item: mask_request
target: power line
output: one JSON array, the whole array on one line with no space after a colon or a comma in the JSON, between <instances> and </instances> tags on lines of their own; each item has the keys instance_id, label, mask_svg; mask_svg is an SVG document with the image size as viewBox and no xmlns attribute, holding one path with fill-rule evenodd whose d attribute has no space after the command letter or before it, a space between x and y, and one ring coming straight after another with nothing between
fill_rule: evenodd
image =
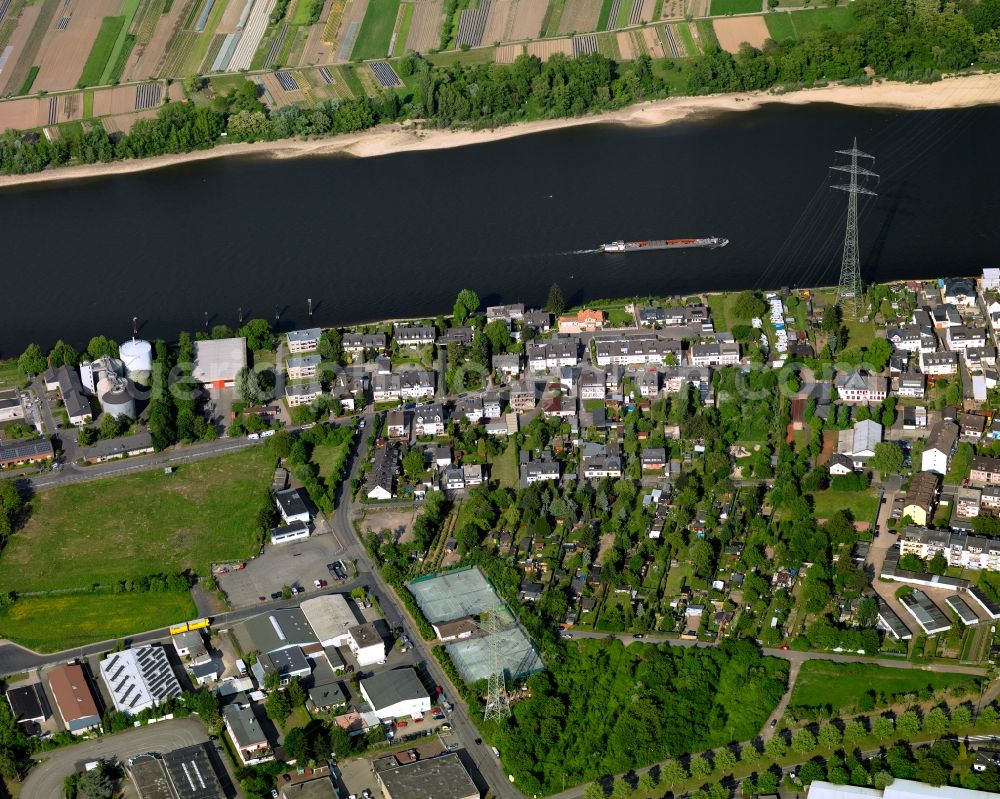
<instances>
[{"instance_id":1,"label":"power line","mask_svg":"<svg viewBox=\"0 0 1000 799\"><path fill-rule=\"evenodd\" d=\"M862 290L859 252L857 210L857 196L861 194L875 196L874 192L861 185L859 178L879 178L877 174L858 165L858 158L870 158L874 163L874 156L858 150L856 136L852 148L848 150L837 150L838 154L851 156L850 165L834 165L830 168L849 174L848 184L835 184L830 187L848 193L849 197L841 270L837 293L837 301L846 316L857 317L861 306Z\"/></svg>"}]
</instances>

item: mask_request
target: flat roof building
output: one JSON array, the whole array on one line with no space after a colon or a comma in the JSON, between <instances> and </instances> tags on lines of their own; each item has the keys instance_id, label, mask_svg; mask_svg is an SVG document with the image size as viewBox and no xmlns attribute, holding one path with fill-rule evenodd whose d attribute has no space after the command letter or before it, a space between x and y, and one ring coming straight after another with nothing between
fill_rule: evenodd
<instances>
[{"instance_id":1,"label":"flat roof building","mask_svg":"<svg viewBox=\"0 0 1000 799\"><path fill-rule=\"evenodd\" d=\"M823 781L814 781L809 787L806 799L996 799L997 794L992 792L960 788L946 785L936 786L904 779L896 779L882 791L870 788L862 788L846 785L837 785Z\"/></svg>"},{"instance_id":2,"label":"flat roof building","mask_svg":"<svg viewBox=\"0 0 1000 799\"><path fill-rule=\"evenodd\" d=\"M898 640L908 640L912 638L912 633L899 616L889 605L880 598L877 598L878 608L878 614L877 621L879 627L892 637Z\"/></svg>"},{"instance_id":3,"label":"flat roof building","mask_svg":"<svg viewBox=\"0 0 1000 799\"><path fill-rule=\"evenodd\" d=\"M290 331L286 334L289 352L294 353L304 352L316 349L318 347L322 332L320 328L309 328L309 329Z\"/></svg>"},{"instance_id":4,"label":"flat roof building","mask_svg":"<svg viewBox=\"0 0 1000 799\"><path fill-rule=\"evenodd\" d=\"M195 361L192 376L195 381L209 388L234 387L236 376L247 364L246 338L242 337L194 341Z\"/></svg>"},{"instance_id":5,"label":"flat roof building","mask_svg":"<svg viewBox=\"0 0 1000 799\"><path fill-rule=\"evenodd\" d=\"M443 755L376 771L377 778L387 799L479 799L480 794L469 774L458 755L453 752Z\"/></svg>"},{"instance_id":6,"label":"flat roof building","mask_svg":"<svg viewBox=\"0 0 1000 799\"><path fill-rule=\"evenodd\" d=\"M25 686L9 689L5 694L16 722L42 724L51 714L51 710L43 688L40 683L33 683Z\"/></svg>"},{"instance_id":7,"label":"flat roof building","mask_svg":"<svg viewBox=\"0 0 1000 799\"><path fill-rule=\"evenodd\" d=\"M311 515L298 489L293 488L275 493L275 500L277 507L283 521L287 524L298 521L310 522Z\"/></svg>"},{"instance_id":8,"label":"flat roof building","mask_svg":"<svg viewBox=\"0 0 1000 799\"><path fill-rule=\"evenodd\" d=\"M165 650L161 646L148 645L113 653L100 662L101 675L107 685L116 709L134 716L144 710L158 705L181 694L181 688L170 664Z\"/></svg>"},{"instance_id":9,"label":"flat roof building","mask_svg":"<svg viewBox=\"0 0 1000 799\"><path fill-rule=\"evenodd\" d=\"M967 590L967 596L986 613L989 618L993 620L1000 620L1000 605L987 595L978 586L970 585Z\"/></svg>"},{"instance_id":10,"label":"flat roof building","mask_svg":"<svg viewBox=\"0 0 1000 799\"><path fill-rule=\"evenodd\" d=\"M906 610L910 613L921 628L926 634L931 635L950 630L952 625L944 614L921 589L914 589L912 593L901 596L900 601Z\"/></svg>"},{"instance_id":11,"label":"flat roof building","mask_svg":"<svg viewBox=\"0 0 1000 799\"><path fill-rule=\"evenodd\" d=\"M64 724L72 734L82 734L101 725L100 714L88 681L81 665L77 662L53 668L48 674L49 686Z\"/></svg>"},{"instance_id":12,"label":"flat roof building","mask_svg":"<svg viewBox=\"0 0 1000 799\"><path fill-rule=\"evenodd\" d=\"M339 647L348 644L351 628L358 626L358 620L345 594L329 594L310 599L301 603L300 608L310 626L315 633L323 647Z\"/></svg>"},{"instance_id":13,"label":"flat roof building","mask_svg":"<svg viewBox=\"0 0 1000 799\"><path fill-rule=\"evenodd\" d=\"M366 666L384 662L386 656L385 643L374 623L365 623L351 628L347 642L359 665Z\"/></svg>"},{"instance_id":14,"label":"flat roof building","mask_svg":"<svg viewBox=\"0 0 1000 799\"><path fill-rule=\"evenodd\" d=\"M318 642L317 636L307 621L305 616L299 608L278 609L247 619L242 626L242 630L249 640L250 648L263 652L271 652L293 646L304 647Z\"/></svg>"},{"instance_id":15,"label":"flat roof building","mask_svg":"<svg viewBox=\"0 0 1000 799\"><path fill-rule=\"evenodd\" d=\"M141 799L224 799L225 795L217 773L208 754L207 744L202 743L165 753L145 753L131 758L128 762L128 772Z\"/></svg>"},{"instance_id":16,"label":"flat roof building","mask_svg":"<svg viewBox=\"0 0 1000 799\"><path fill-rule=\"evenodd\" d=\"M430 696L412 668L406 667L376 673L369 677L360 681L361 694L372 710L381 719L392 719L407 716L415 718L430 710Z\"/></svg>"},{"instance_id":17,"label":"flat roof building","mask_svg":"<svg viewBox=\"0 0 1000 799\"><path fill-rule=\"evenodd\" d=\"M981 621L978 616L964 599L960 596L956 594L945 598L945 603L957 616L963 625L968 626L977 624Z\"/></svg>"}]
</instances>

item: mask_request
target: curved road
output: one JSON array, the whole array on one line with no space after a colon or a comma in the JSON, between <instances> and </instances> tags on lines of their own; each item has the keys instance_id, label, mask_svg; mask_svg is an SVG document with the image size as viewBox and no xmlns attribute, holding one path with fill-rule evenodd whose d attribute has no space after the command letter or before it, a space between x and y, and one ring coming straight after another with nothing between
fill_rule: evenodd
<instances>
[{"instance_id":1,"label":"curved road","mask_svg":"<svg viewBox=\"0 0 1000 799\"><path fill-rule=\"evenodd\" d=\"M86 741L75 745L54 750L42 755L43 761L31 771L22 786L20 793L21 799L54 799L62 796L64 778L78 771L83 763L99 759L108 759L116 757L124 764L130 757L147 752L166 752L207 741L208 735L204 725L196 716L166 721Z\"/></svg>"}]
</instances>

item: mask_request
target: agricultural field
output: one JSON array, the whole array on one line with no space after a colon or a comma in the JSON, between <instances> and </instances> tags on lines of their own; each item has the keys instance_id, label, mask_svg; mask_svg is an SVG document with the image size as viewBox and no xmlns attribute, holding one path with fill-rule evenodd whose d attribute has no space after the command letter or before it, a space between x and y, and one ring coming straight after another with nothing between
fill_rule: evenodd
<instances>
[{"instance_id":1,"label":"agricultural field","mask_svg":"<svg viewBox=\"0 0 1000 799\"><path fill-rule=\"evenodd\" d=\"M145 80L157 77L161 74L168 55L168 46L185 21L190 6L194 4L194 0L174 0L168 13L155 15L151 20L148 12L140 18L140 26L137 40L132 56L123 76L126 81ZM150 33L149 28L150 21L156 26ZM158 3L154 1L149 4L155 10Z\"/></svg>"},{"instance_id":2,"label":"agricultural field","mask_svg":"<svg viewBox=\"0 0 1000 799\"><path fill-rule=\"evenodd\" d=\"M82 646L91 643L123 637L146 630L160 628L197 615L196 605L188 592L136 593L116 594L86 592L45 596L22 597L10 608L0 610L0 635L39 652L53 652Z\"/></svg>"},{"instance_id":3,"label":"agricultural field","mask_svg":"<svg viewBox=\"0 0 1000 799\"><path fill-rule=\"evenodd\" d=\"M413 3L405 2L400 4L397 17L396 25L393 32L390 43L391 55L394 57L400 57L404 55L415 8Z\"/></svg>"},{"instance_id":4,"label":"agricultural field","mask_svg":"<svg viewBox=\"0 0 1000 799\"><path fill-rule=\"evenodd\" d=\"M369 0L368 6L354 46L352 52L352 60L366 60L386 57L389 51L389 44L395 24L400 0Z\"/></svg>"},{"instance_id":5,"label":"agricultural field","mask_svg":"<svg viewBox=\"0 0 1000 799\"><path fill-rule=\"evenodd\" d=\"M190 570L206 575L213 561L248 557L257 551L254 533L257 512L271 483L273 459L265 447L187 464L168 476L159 469L42 491L32 500L31 515L22 529L10 538L0 558L0 585L19 592L82 588L145 575ZM37 569L38 563L46 563L46 569Z\"/></svg>"},{"instance_id":6,"label":"agricultural field","mask_svg":"<svg viewBox=\"0 0 1000 799\"><path fill-rule=\"evenodd\" d=\"M752 46L759 49L767 39L771 37L767 25L762 16L749 16L718 19L713 21L714 30L720 46L731 53L737 53L743 43L748 43Z\"/></svg>"},{"instance_id":7,"label":"agricultural field","mask_svg":"<svg viewBox=\"0 0 1000 799\"><path fill-rule=\"evenodd\" d=\"M761 0L711 0L711 8L710 12L712 16L716 16L733 14L756 13L764 10Z\"/></svg>"},{"instance_id":8,"label":"agricultural field","mask_svg":"<svg viewBox=\"0 0 1000 799\"><path fill-rule=\"evenodd\" d=\"M838 31L849 30L857 23L850 7L816 8L812 9L783 12L773 12L765 16L766 23L771 36L776 41L781 42L790 39L799 39L826 26Z\"/></svg>"},{"instance_id":9,"label":"agricultural field","mask_svg":"<svg viewBox=\"0 0 1000 799\"><path fill-rule=\"evenodd\" d=\"M603 5L602 0L567 0L559 21L557 33L561 34L590 32L598 30L598 24Z\"/></svg>"},{"instance_id":10,"label":"agricultural field","mask_svg":"<svg viewBox=\"0 0 1000 799\"><path fill-rule=\"evenodd\" d=\"M901 694L916 693L927 689L936 690L946 689L956 685L970 685L975 679L972 675L881 667L874 664L858 663L838 663L820 660L810 660L803 664L795 684L789 704L790 708L803 707L831 707L833 715L856 708L862 696L870 690L887 697Z\"/></svg>"},{"instance_id":11,"label":"agricultural field","mask_svg":"<svg viewBox=\"0 0 1000 799\"><path fill-rule=\"evenodd\" d=\"M27 6L22 10L17 26L10 35L8 46L11 53L4 70L0 75L0 83L3 87L2 94L9 95L18 90L24 83L33 66L38 65L38 54L48 30L54 24L53 19L59 0L42 0L36 4Z\"/></svg>"},{"instance_id":12,"label":"agricultural field","mask_svg":"<svg viewBox=\"0 0 1000 799\"><path fill-rule=\"evenodd\" d=\"M443 0L416 0L408 34L405 45L405 50L411 50L415 52L424 53L439 46L440 42L440 31L443 12Z\"/></svg>"},{"instance_id":13,"label":"agricultural field","mask_svg":"<svg viewBox=\"0 0 1000 799\"><path fill-rule=\"evenodd\" d=\"M550 56L556 53L562 53L569 57L573 57L573 48L572 39L568 38L561 38L559 39L547 39L529 42L526 46L526 52L530 55L534 55L543 61L547 60Z\"/></svg>"}]
</instances>

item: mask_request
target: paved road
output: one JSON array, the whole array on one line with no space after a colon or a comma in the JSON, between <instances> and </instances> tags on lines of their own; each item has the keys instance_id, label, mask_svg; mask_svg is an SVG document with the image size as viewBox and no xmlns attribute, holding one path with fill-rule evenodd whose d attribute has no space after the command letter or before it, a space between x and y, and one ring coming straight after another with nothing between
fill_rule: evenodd
<instances>
[{"instance_id":1,"label":"paved road","mask_svg":"<svg viewBox=\"0 0 1000 799\"><path fill-rule=\"evenodd\" d=\"M167 721L98 738L42 754L43 762L31 771L23 784L20 794L21 799L54 799L61 796L64 778L79 770L80 764L99 759L106 759L117 756L123 764L132 756L148 752L165 752L203 742L208 740L207 730L202 722L195 717Z\"/></svg>"}]
</instances>

